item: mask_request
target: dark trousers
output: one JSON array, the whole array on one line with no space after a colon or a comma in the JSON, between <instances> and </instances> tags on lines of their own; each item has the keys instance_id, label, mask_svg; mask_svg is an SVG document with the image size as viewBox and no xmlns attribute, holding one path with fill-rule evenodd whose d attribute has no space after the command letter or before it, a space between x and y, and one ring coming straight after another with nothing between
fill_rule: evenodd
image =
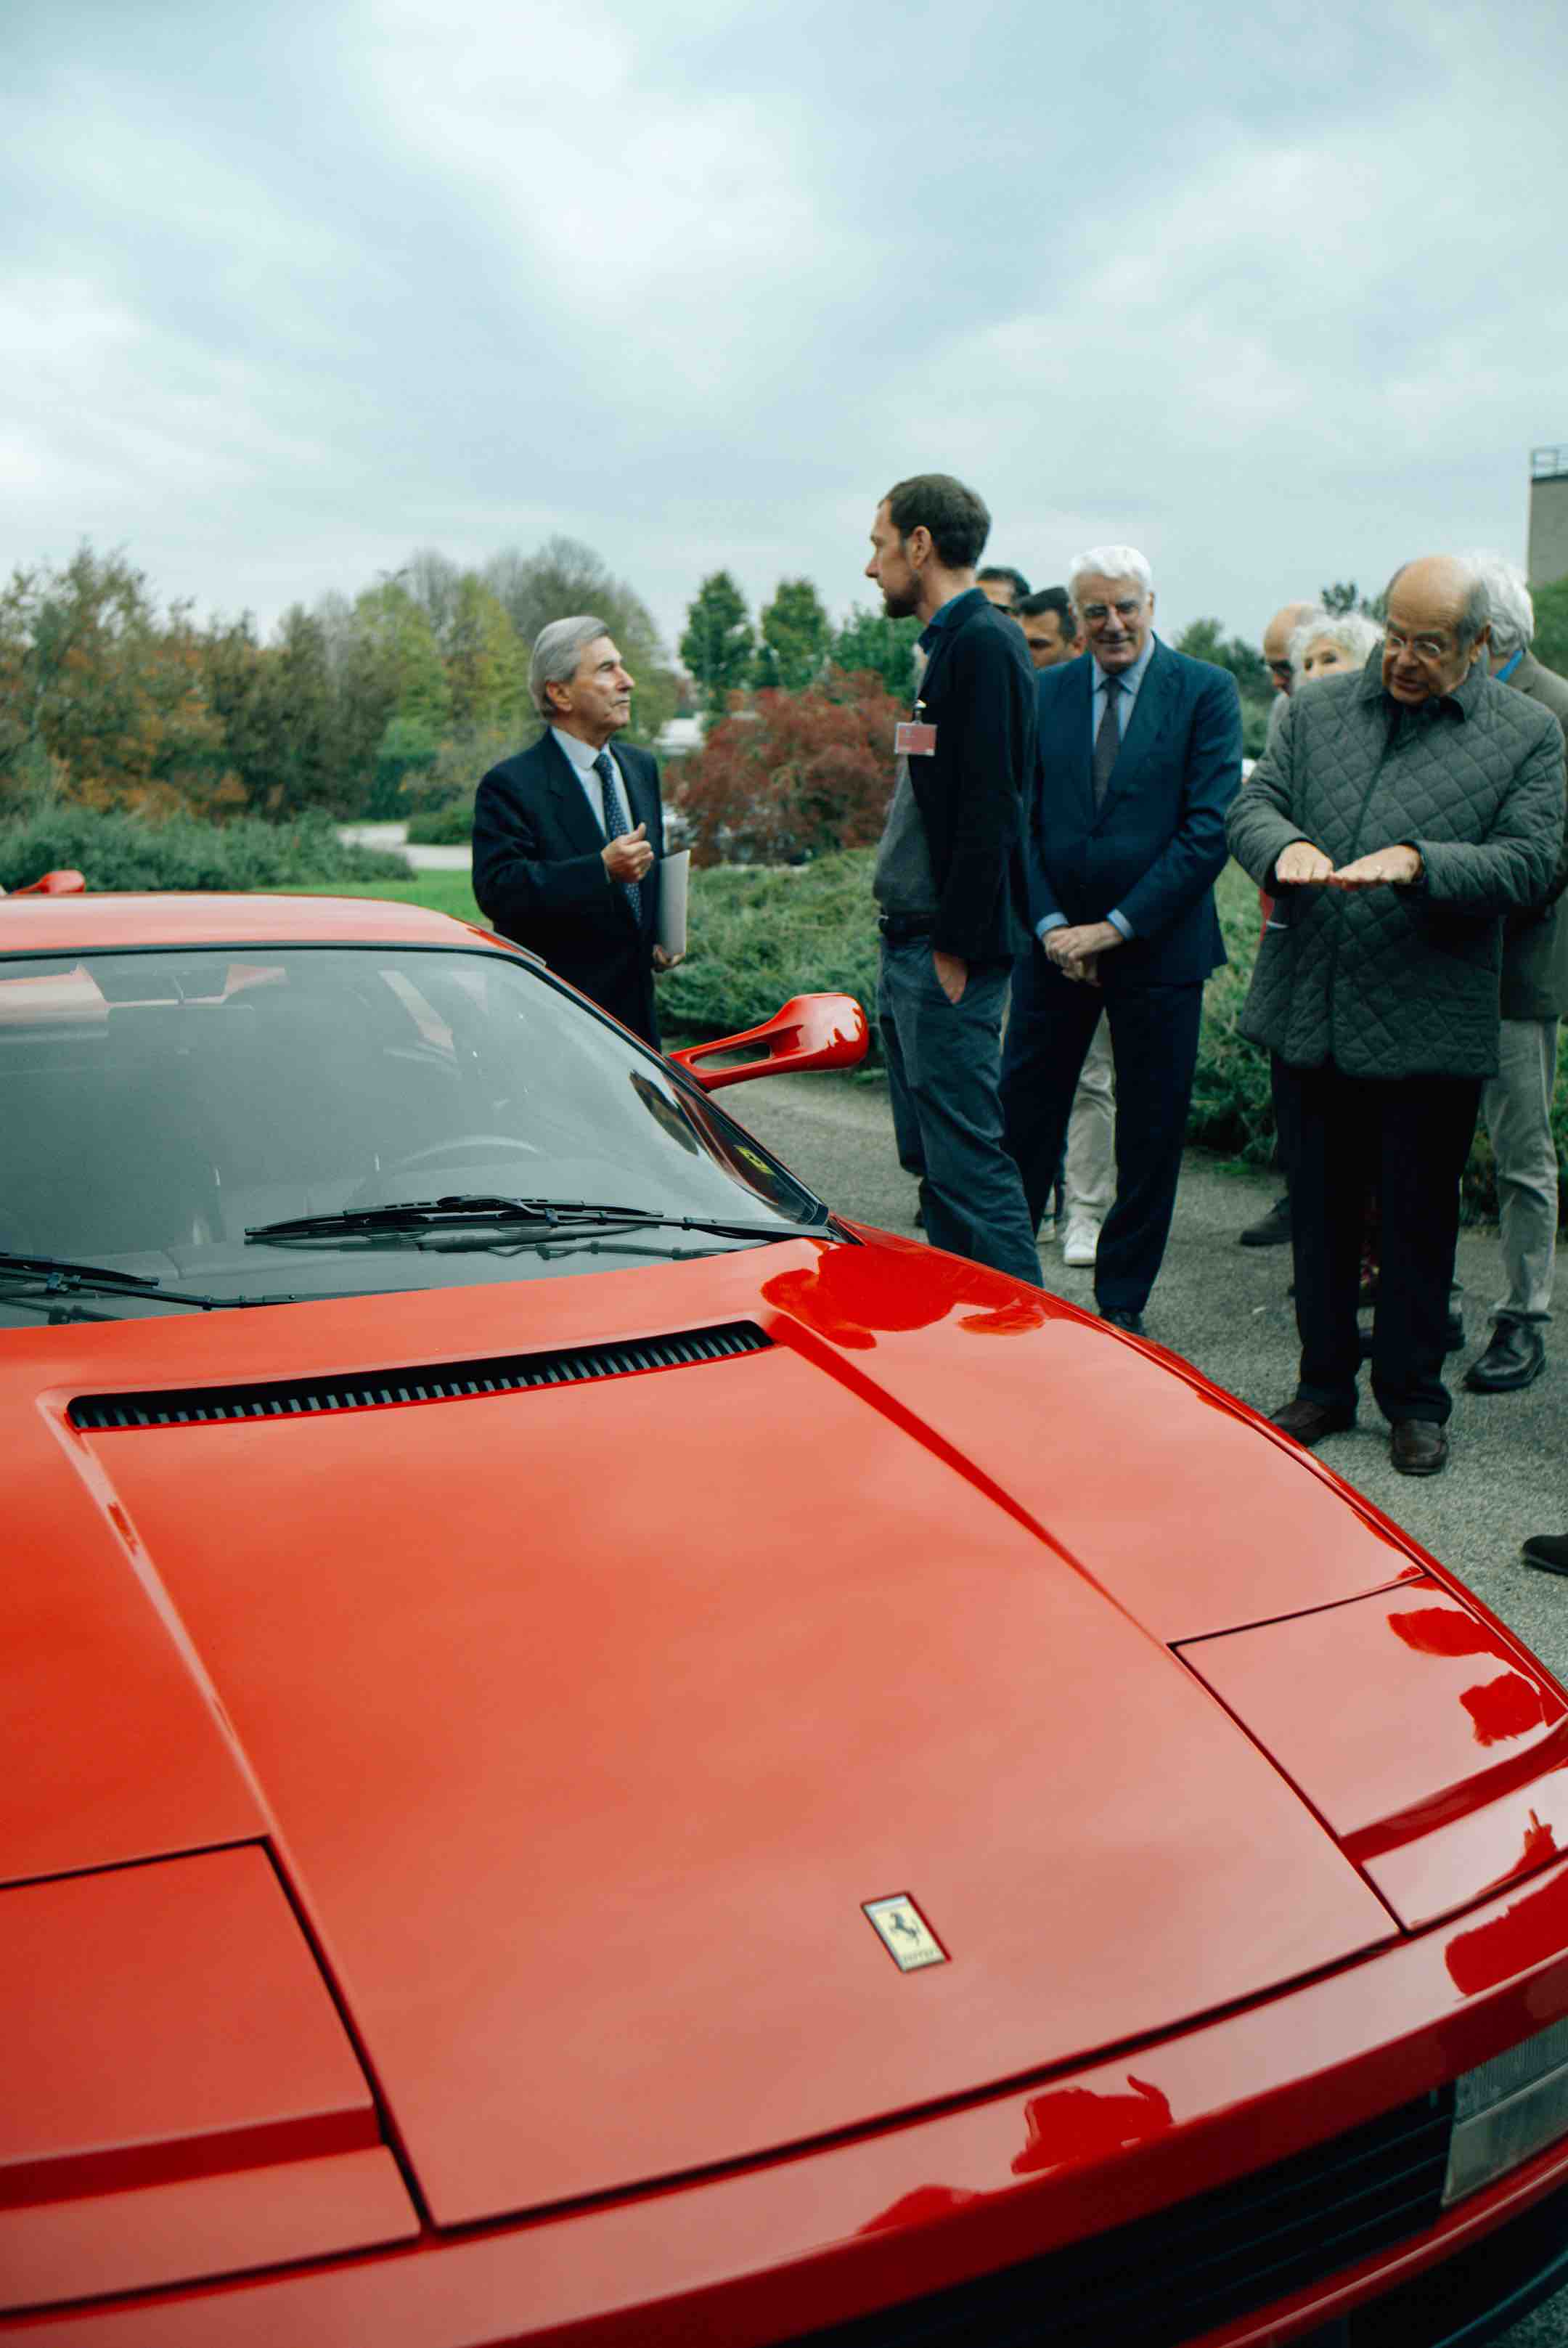
<instances>
[{"instance_id":1,"label":"dark trousers","mask_svg":"<svg viewBox=\"0 0 1568 2348\"><path fill-rule=\"evenodd\" d=\"M1276 1161L1288 1194L1294 1189L1294 1168L1298 1145L1296 1100L1293 1089L1281 1078L1286 1066L1277 1055L1271 1055L1271 1088L1276 1136Z\"/></svg>"},{"instance_id":2,"label":"dark trousers","mask_svg":"<svg viewBox=\"0 0 1568 2348\"><path fill-rule=\"evenodd\" d=\"M1037 1228L1060 1163L1078 1078L1101 1011L1109 1023L1116 1075L1116 1194L1099 1237L1094 1291L1102 1307L1142 1312L1160 1267L1173 1211L1202 1016L1203 983L1169 983L1114 974L1103 990L1064 978L1037 943L1016 963L1001 1087L1007 1146L1020 1165L1032 1225Z\"/></svg>"},{"instance_id":3,"label":"dark trousers","mask_svg":"<svg viewBox=\"0 0 1568 2348\"><path fill-rule=\"evenodd\" d=\"M1038 1287L1040 1268L1017 1167L1004 1148L998 1094L1001 1021L1009 973L1008 963L970 963L964 994L958 1005L949 1003L936 975L928 938L882 944L877 1003L901 1161L921 1168L920 1197L927 1235L932 1245L989 1265Z\"/></svg>"},{"instance_id":4,"label":"dark trousers","mask_svg":"<svg viewBox=\"0 0 1568 2348\"><path fill-rule=\"evenodd\" d=\"M1372 1392L1388 1420L1446 1421L1452 1407L1441 1374L1459 1220L1459 1186L1479 1113L1480 1080L1436 1076L1386 1080L1347 1076L1333 1065L1308 1070L1276 1063L1278 1084L1290 1094L1297 1122L1291 1195L1296 1314L1302 1346L1297 1395L1327 1406L1354 1406L1360 1356L1357 1311L1366 1200L1371 1194L1379 1203L1381 1250L1372 1358Z\"/></svg>"}]
</instances>

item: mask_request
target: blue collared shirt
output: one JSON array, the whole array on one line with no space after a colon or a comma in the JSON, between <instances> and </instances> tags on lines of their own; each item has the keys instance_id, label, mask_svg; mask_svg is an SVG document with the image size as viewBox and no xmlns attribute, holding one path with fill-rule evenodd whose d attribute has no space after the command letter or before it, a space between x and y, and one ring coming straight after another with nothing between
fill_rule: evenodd
<instances>
[{"instance_id":1,"label":"blue collared shirt","mask_svg":"<svg viewBox=\"0 0 1568 2348\"><path fill-rule=\"evenodd\" d=\"M1114 697L1119 741L1124 740L1138 694L1149 668L1156 641L1152 628L1141 654L1130 668L1118 672L1122 691ZM1096 660L1091 699L1091 752L1106 706L1105 675ZM1104 918L1128 941L1137 933L1121 908L1112 908ZM1042 940L1052 928L1069 925L1065 915L1059 912L1044 917L1037 926L1037 935Z\"/></svg>"}]
</instances>

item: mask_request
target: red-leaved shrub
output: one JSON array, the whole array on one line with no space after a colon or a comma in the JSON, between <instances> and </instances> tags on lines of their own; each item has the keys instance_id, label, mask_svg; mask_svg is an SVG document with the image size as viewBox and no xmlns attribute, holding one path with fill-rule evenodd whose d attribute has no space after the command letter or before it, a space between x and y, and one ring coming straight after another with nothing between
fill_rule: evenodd
<instances>
[{"instance_id":1,"label":"red-leaved shrub","mask_svg":"<svg viewBox=\"0 0 1568 2348\"><path fill-rule=\"evenodd\" d=\"M880 836L892 783L894 727L905 712L873 672L829 672L824 688L792 693L772 689L757 692L749 708L736 708L711 730L701 750L682 763L675 801L689 824L694 862L794 863L835 850L873 845Z\"/></svg>"}]
</instances>

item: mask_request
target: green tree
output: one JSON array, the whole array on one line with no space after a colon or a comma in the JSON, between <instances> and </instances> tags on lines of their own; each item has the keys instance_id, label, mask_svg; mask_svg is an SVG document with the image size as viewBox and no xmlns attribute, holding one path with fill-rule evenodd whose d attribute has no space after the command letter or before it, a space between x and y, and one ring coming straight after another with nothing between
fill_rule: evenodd
<instances>
[{"instance_id":1,"label":"green tree","mask_svg":"<svg viewBox=\"0 0 1568 2348\"><path fill-rule=\"evenodd\" d=\"M439 646L426 608L416 601L401 580L394 578L362 592L353 607L352 623L383 647L391 669L395 693L393 714L397 718L412 721L438 735L451 717L452 694Z\"/></svg>"},{"instance_id":2,"label":"green tree","mask_svg":"<svg viewBox=\"0 0 1568 2348\"><path fill-rule=\"evenodd\" d=\"M374 818L397 819L409 816L412 802L420 796L419 786L430 776L441 747L441 738L421 717L395 715L388 722L377 746L366 813Z\"/></svg>"},{"instance_id":3,"label":"green tree","mask_svg":"<svg viewBox=\"0 0 1568 2348\"><path fill-rule=\"evenodd\" d=\"M222 732L205 698L201 642L181 605L161 619L143 578L119 552L100 558L85 543L63 571L17 572L0 597L0 777L58 775L74 796L103 805L121 803L155 809L186 805L204 808L216 799L226 778Z\"/></svg>"},{"instance_id":4,"label":"green tree","mask_svg":"<svg viewBox=\"0 0 1568 2348\"><path fill-rule=\"evenodd\" d=\"M1335 617L1358 612L1380 623L1386 618L1386 595L1382 593L1369 599L1360 595L1356 582L1338 582L1321 589L1318 600L1324 609Z\"/></svg>"},{"instance_id":5,"label":"green tree","mask_svg":"<svg viewBox=\"0 0 1568 2348\"><path fill-rule=\"evenodd\" d=\"M712 722L726 715L731 694L745 685L752 668L755 639L744 599L729 572L723 570L705 578L688 610L687 625L679 643L680 654L699 689L704 712Z\"/></svg>"},{"instance_id":6,"label":"green tree","mask_svg":"<svg viewBox=\"0 0 1568 2348\"><path fill-rule=\"evenodd\" d=\"M1266 707L1272 690L1270 675L1260 651L1237 636L1225 637L1218 619L1201 618L1188 624L1177 640L1173 649L1187 656L1225 668L1235 677L1242 698L1260 700Z\"/></svg>"},{"instance_id":7,"label":"green tree","mask_svg":"<svg viewBox=\"0 0 1568 2348\"><path fill-rule=\"evenodd\" d=\"M1568 675L1568 574L1555 582L1532 592L1536 624L1532 649L1536 657L1546 666L1561 675Z\"/></svg>"},{"instance_id":8,"label":"green tree","mask_svg":"<svg viewBox=\"0 0 1568 2348\"><path fill-rule=\"evenodd\" d=\"M458 581L447 637L446 667L453 726L460 732L504 725L513 728L519 723L526 689L525 666L520 641L505 607L476 572L467 572Z\"/></svg>"},{"instance_id":9,"label":"green tree","mask_svg":"<svg viewBox=\"0 0 1568 2348\"><path fill-rule=\"evenodd\" d=\"M760 639L754 661L753 682L761 689L803 690L818 680L825 661L833 628L815 586L808 579L781 580L773 600L760 613Z\"/></svg>"},{"instance_id":10,"label":"green tree","mask_svg":"<svg viewBox=\"0 0 1568 2348\"><path fill-rule=\"evenodd\" d=\"M847 621L833 637L827 654L832 666L852 675L860 672L873 672L895 698L907 704L912 697L915 686L914 650L920 632L919 622L912 617L895 619L852 605Z\"/></svg>"},{"instance_id":11,"label":"green tree","mask_svg":"<svg viewBox=\"0 0 1568 2348\"><path fill-rule=\"evenodd\" d=\"M323 620L296 604L283 614L263 669L262 707L266 774L261 801L267 814L280 817L333 804L335 796L333 699L326 627Z\"/></svg>"}]
</instances>

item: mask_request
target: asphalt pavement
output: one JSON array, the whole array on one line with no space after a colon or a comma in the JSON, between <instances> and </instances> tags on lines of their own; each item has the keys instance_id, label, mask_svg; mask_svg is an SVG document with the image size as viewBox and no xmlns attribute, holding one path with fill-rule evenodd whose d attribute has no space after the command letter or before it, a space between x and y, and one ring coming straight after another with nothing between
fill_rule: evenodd
<instances>
[{"instance_id":1,"label":"asphalt pavement","mask_svg":"<svg viewBox=\"0 0 1568 2348\"><path fill-rule=\"evenodd\" d=\"M1471 1588L1568 1682L1568 1581L1523 1566L1517 1547L1527 1533L1568 1529L1568 1482L1563 1437L1568 1424L1568 1336L1548 1335L1548 1369L1523 1394L1487 1398L1465 1393L1458 1375L1486 1343L1501 1271L1495 1228L1462 1231L1458 1256L1468 1343L1449 1366L1455 1396L1450 1467L1438 1477L1418 1479L1395 1474L1388 1457L1388 1429L1365 1387L1358 1427L1322 1444L1317 1456L1392 1517ZM1228 1169L1204 1152L1186 1155L1169 1250L1144 1319L1149 1335L1265 1413L1293 1394L1297 1346L1289 1288L1290 1250L1242 1248L1237 1233L1266 1210L1280 1187L1268 1178ZM897 1166L885 1084L847 1075L765 1078L724 1090L723 1103L841 1213L906 1234L913 1231L916 1185ZM1497 2337L1497 2348L1563 2348L1568 2342L1568 2290ZM1058 1246L1041 1245L1042 1284L1092 1311L1092 1272L1065 1268Z\"/></svg>"}]
</instances>

